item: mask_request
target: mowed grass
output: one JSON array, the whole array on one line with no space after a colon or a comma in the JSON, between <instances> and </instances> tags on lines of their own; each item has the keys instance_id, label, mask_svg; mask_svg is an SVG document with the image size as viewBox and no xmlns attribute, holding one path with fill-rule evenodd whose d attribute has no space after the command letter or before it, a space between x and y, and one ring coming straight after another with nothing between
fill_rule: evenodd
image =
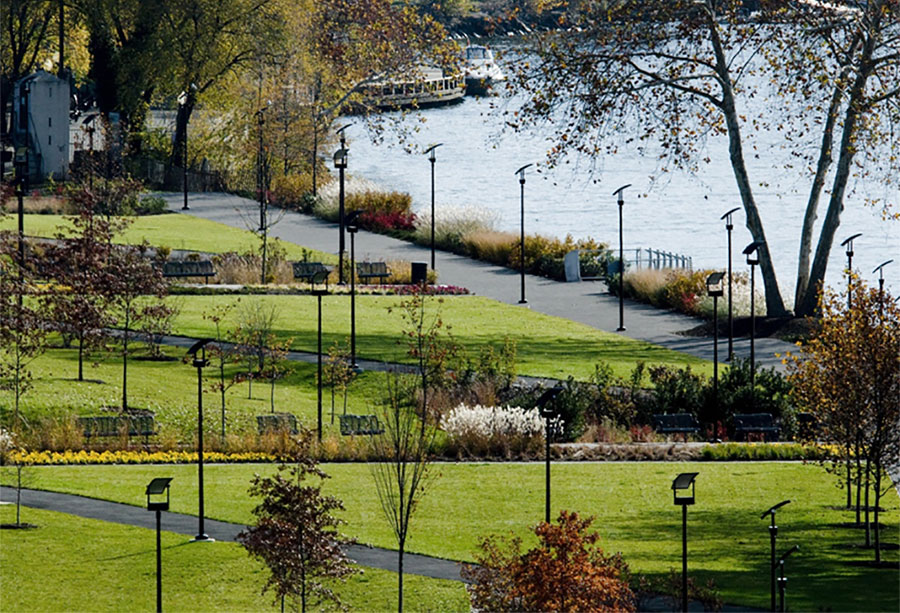
<instances>
[{"instance_id":1,"label":"mowed grass","mask_svg":"<svg viewBox=\"0 0 900 613\"><path fill-rule=\"evenodd\" d=\"M818 467L796 463L557 463L552 466L553 513L564 508L596 516L595 526L607 551L621 551L634 572L657 576L680 566L681 512L672 502L671 481L680 472L697 471L697 502L688 512L690 574L702 581L713 579L727 601L765 609L768 602L769 532L758 514L783 499L793 501L778 514L780 551L798 543L802 549L789 560L790 604L794 610L898 611L900 583L896 569L875 569L856 563L872 559L873 551L855 548L863 540L863 531L838 525L853 519L851 513L834 508L844 499L834 477ZM409 550L458 560L471 560L481 535L512 533L528 538L528 527L543 519L544 475L541 463L501 464L442 464L433 465L433 477L413 520ZM30 469L33 487L68 492L141 505L146 482L157 476L172 476L172 509L186 513L196 513L196 466L148 466L37 467ZM323 467L331 476L325 490L342 498L346 506L347 532L367 543L385 547L396 547L375 493L368 464L331 464ZM272 465L208 465L205 471L205 503L209 517L236 522L249 522L254 502L246 493L252 474L274 472ZM889 491L883 500L883 541L897 545L900 514L897 496ZM897 550L889 550L883 556L897 564Z\"/></svg>"},{"instance_id":2,"label":"mowed grass","mask_svg":"<svg viewBox=\"0 0 900 613\"><path fill-rule=\"evenodd\" d=\"M151 216L129 217L130 224L125 231L115 238L115 242L121 244L139 244L144 241L153 246L215 253L232 252L245 253L249 251L258 252L260 240L256 233L188 215L171 213ZM25 215L24 224L26 236L55 237L59 232L71 230L72 225L65 215ZM313 250L292 243L278 241L284 248L288 259L299 260L306 254L311 260L333 263L337 262L337 256ZM15 230L17 226L16 216L0 217L0 230Z\"/></svg>"},{"instance_id":3,"label":"mowed grass","mask_svg":"<svg viewBox=\"0 0 900 613\"><path fill-rule=\"evenodd\" d=\"M22 397L21 406L25 417L66 417L70 415L98 415L103 408L121 406L123 373L121 357L114 353L99 353L85 360L84 381L77 381L77 350L52 348L32 363L33 387ZM197 370L181 361L185 351L174 347L164 347L164 353L174 359L170 361L150 361L138 359L147 353L137 343L128 365L128 403L130 407L154 410L161 427L175 429L176 433L189 438L196 428L197 400ZM274 411L294 413L308 428L316 425L316 364L291 362L292 372L275 383ZM271 387L266 380L258 380L250 386L247 382L231 386L226 392L226 420L228 433L238 427L244 430L256 431L255 415L271 412ZM368 412L381 400L385 374L376 372L362 372L351 386L348 395L348 412ZM207 429L214 434L221 431L221 403L218 391L211 388L218 380L218 367L204 369L206 391L204 399ZM338 434L338 423L331 424L331 392L326 383L323 393L324 432ZM226 368L227 381L246 368L241 364L229 364ZM11 411L12 396L8 391L0 395L0 406ZM343 412L342 396L336 397L336 414Z\"/></svg>"},{"instance_id":4,"label":"mowed grass","mask_svg":"<svg viewBox=\"0 0 900 613\"><path fill-rule=\"evenodd\" d=\"M3 611L153 611L156 605L155 562L155 531L82 518L54 512L25 508L22 520L39 525L37 530L2 530L0 553L0 589ZM189 537L164 531L161 536L163 575L163 608L168 611L279 611L272 593L260 594L269 572L264 565L250 558L239 544L222 542L196 544L189 542ZM353 576L345 583L330 584L352 611L391 611L397 608L397 578L395 573L364 567L363 573ZM462 583L405 575L404 603L410 611L469 611L469 605ZM0 507L0 523L14 522L15 507Z\"/></svg>"},{"instance_id":5,"label":"mowed grass","mask_svg":"<svg viewBox=\"0 0 900 613\"><path fill-rule=\"evenodd\" d=\"M712 363L701 359L644 342L602 331L583 324L517 307L479 296L445 296L440 303L438 298L428 298L426 305L426 319L430 322L438 313L453 339L464 347L469 358L476 362L481 349L492 343L498 350L506 336L516 342L518 374L564 379L570 376L585 380L593 373L596 364L607 361L618 375L628 376L638 361L682 367L689 365L697 372L712 374ZM356 297L356 343L358 356L388 362L408 362L407 346L402 340L403 321L399 310L395 308L403 299L397 296L360 295ZM312 296L268 296L243 296L235 314L250 304L277 311L274 334L283 339L291 338L294 350L315 351L317 326L316 298ZM235 302L237 298L229 296L192 296L176 298L181 310L175 325L176 333L192 337L214 337L214 327L201 316L217 307ZM323 346L328 348L334 341L345 343L350 333L350 295L333 295L323 298Z\"/></svg>"}]
</instances>

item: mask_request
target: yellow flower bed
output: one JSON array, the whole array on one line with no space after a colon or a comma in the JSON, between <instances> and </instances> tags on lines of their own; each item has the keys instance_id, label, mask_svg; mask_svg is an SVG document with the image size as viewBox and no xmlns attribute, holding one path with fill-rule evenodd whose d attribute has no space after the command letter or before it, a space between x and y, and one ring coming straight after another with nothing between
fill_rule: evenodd
<instances>
[{"instance_id":1,"label":"yellow flower bed","mask_svg":"<svg viewBox=\"0 0 900 613\"><path fill-rule=\"evenodd\" d=\"M197 462L197 453L185 451L158 451L154 452L140 451L82 451L57 452L49 451L30 451L26 453L14 450L9 456L10 463L17 464L22 463L30 465L65 465L88 464L154 464L193 463ZM243 462L269 462L276 461L280 458L268 453L255 452L231 453L204 452L204 462L238 463Z\"/></svg>"}]
</instances>

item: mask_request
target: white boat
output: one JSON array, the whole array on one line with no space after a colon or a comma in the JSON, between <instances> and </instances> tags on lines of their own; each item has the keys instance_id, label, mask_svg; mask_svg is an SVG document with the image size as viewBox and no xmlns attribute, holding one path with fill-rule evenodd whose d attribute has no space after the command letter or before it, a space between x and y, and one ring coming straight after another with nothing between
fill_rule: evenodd
<instances>
[{"instance_id":1,"label":"white boat","mask_svg":"<svg viewBox=\"0 0 900 613\"><path fill-rule=\"evenodd\" d=\"M488 95L495 92L497 86L507 78L495 61L492 51L487 47L479 45L468 45L464 51L464 63L466 90L466 95Z\"/></svg>"},{"instance_id":2,"label":"white boat","mask_svg":"<svg viewBox=\"0 0 900 613\"><path fill-rule=\"evenodd\" d=\"M465 93L465 85L462 74L446 75L441 69L421 66L404 78L372 82L360 88L364 101L364 106L390 110L400 108L433 106L459 102Z\"/></svg>"}]
</instances>

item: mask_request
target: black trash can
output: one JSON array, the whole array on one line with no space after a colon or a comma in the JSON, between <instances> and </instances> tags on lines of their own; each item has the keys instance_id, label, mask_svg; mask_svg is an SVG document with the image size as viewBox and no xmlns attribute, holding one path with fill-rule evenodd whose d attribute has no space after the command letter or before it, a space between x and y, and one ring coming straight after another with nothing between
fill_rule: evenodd
<instances>
[{"instance_id":1,"label":"black trash can","mask_svg":"<svg viewBox=\"0 0 900 613\"><path fill-rule=\"evenodd\" d=\"M421 284L427 282L427 262L411 262L411 284Z\"/></svg>"}]
</instances>

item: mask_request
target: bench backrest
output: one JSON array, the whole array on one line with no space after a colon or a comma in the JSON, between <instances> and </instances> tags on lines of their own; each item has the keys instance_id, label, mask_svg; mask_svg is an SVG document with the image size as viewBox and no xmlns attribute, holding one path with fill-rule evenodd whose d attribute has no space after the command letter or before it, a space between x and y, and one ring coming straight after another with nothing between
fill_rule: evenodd
<instances>
[{"instance_id":1,"label":"bench backrest","mask_svg":"<svg viewBox=\"0 0 900 613\"><path fill-rule=\"evenodd\" d=\"M163 265L163 277L170 277L214 276L216 274L215 269L211 261L207 260L194 261L184 260L166 261Z\"/></svg>"},{"instance_id":2,"label":"bench backrest","mask_svg":"<svg viewBox=\"0 0 900 613\"><path fill-rule=\"evenodd\" d=\"M697 427L697 424L692 414L686 413L681 413L677 414L658 414L651 416L655 427L666 427L689 428Z\"/></svg>"},{"instance_id":3,"label":"bench backrest","mask_svg":"<svg viewBox=\"0 0 900 613\"><path fill-rule=\"evenodd\" d=\"M389 274L386 262L359 262L357 265L357 274L361 276L386 276Z\"/></svg>"},{"instance_id":4,"label":"bench backrest","mask_svg":"<svg viewBox=\"0 0 900 613\"><path fill-rule=\"evenodd\" d=\"M79 417L78 422L84 433L84 437L97 436L118 436L126 430L129 436L147 436L155 434L155 420L153 416L135 416L123 415L121 416L107 416Z\"/></svg>"},{"instance_id":5,"label":"bench backrest","mask_svg":"<svg viewBox=\"0 0 900 613\"><path fill-rule=\"evenodd\" d=\"M734 420L735 426L747 428L760 427L774 427L775 423L772 415L767 413L755 413L753 414L738 414L734 415Z\"/></svg>"},{"instance_id":6,"label":"bench backrest","mask_svg":"<svg viewBox=\"0 0 900 613\"><path fill-rule=\"evenodd\" d=\"M272 414L257 415L257 420L258 430L261 434L270 431L286 431L292 434L297 434L298 432L296 417L292 414L284 413L272 413Z\"/></svg>"},{"instance_id":7,"label":"bench backrest","mask_svg":"<svg viewBox=\"0 0 900 613\"><path fill-rule=\"evenodd\" d=\"M319 262L293 262L292 265L294 278L305 278L310 277L319 272L327 271L327 269L323 263Z\"/></svg>"},{"instance_id":8,"label":"bench backrest","mask_svg":"<svg viewBox=\"0 0 900 613\"><path fill-rule=\"evenodd\" d=\"M385 432L376 415L354 415L349 414L340 416L340 430L342 435L370 435L379 434Z\"/></svg>"}]
</instances>

